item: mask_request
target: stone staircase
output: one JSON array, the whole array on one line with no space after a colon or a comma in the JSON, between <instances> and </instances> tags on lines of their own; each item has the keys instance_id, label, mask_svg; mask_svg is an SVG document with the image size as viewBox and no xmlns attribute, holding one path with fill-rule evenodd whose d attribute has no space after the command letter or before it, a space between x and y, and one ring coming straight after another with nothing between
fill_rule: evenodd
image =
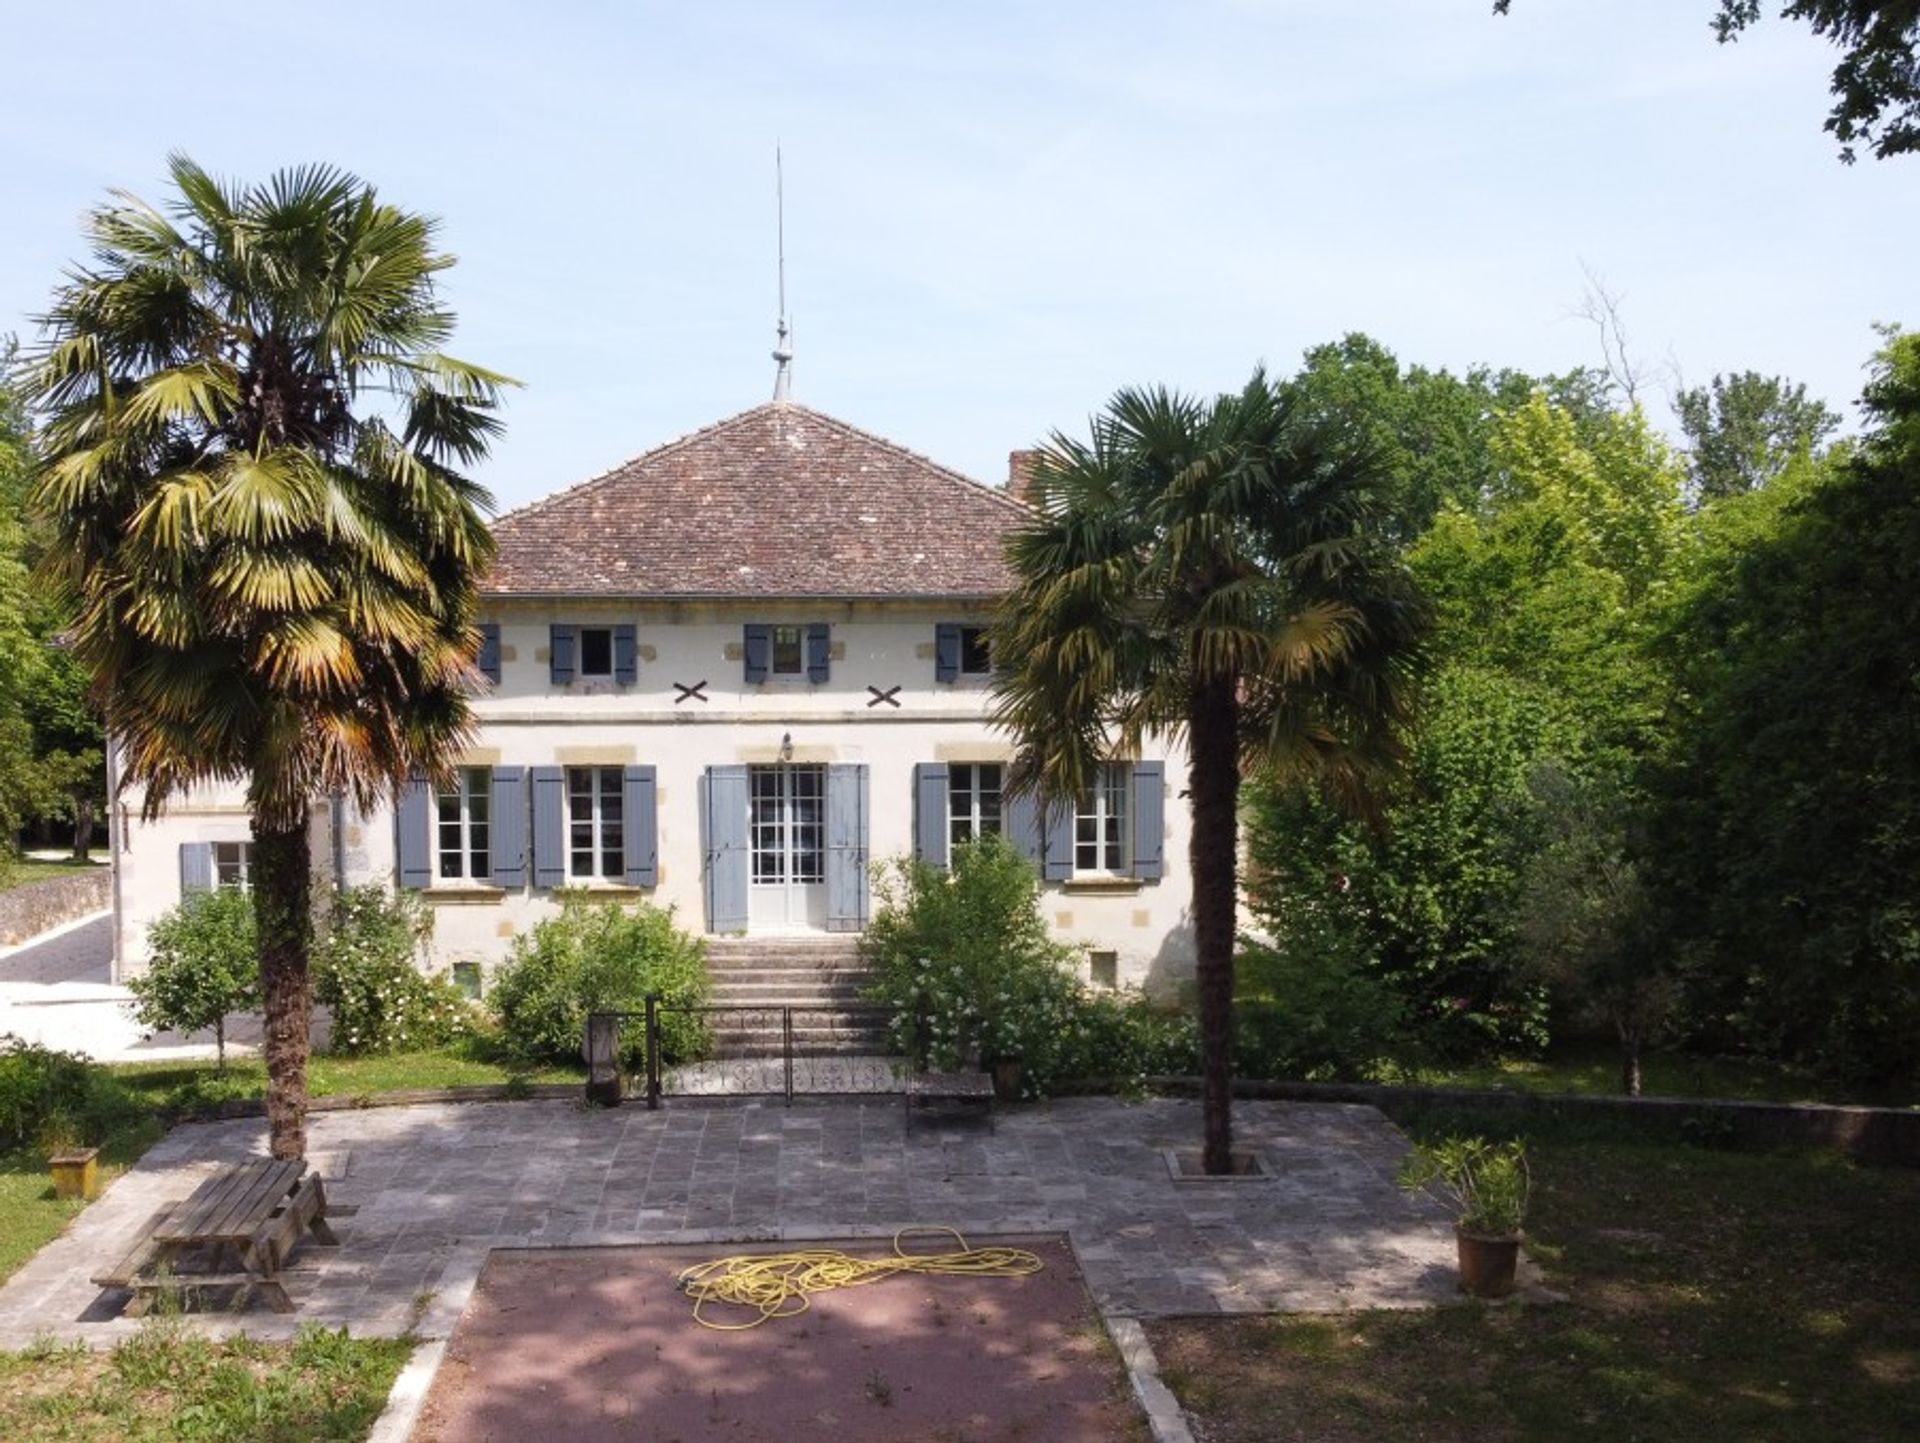
<instances>
[{"instance_id":1,"label":"stone staircase","mask_svg":"<svg viewBox=\"0 0 1920 1443\"><path fill-rule=\"evenodd\" d=\"M764 1008L765 1012L709 1014L717 1051L724 1058L778 1056L783 1048L781 1008L795 1008L792 1023L794 1051L804 1055L847 1054L883 1054L887 1050L884 1026L877 1015L860 1013L862 990L871 983L871 973L859 955L857 936L708 938L708 962L714 985L710 1001L717 1006Z\"/></svg>"}]
</instances>

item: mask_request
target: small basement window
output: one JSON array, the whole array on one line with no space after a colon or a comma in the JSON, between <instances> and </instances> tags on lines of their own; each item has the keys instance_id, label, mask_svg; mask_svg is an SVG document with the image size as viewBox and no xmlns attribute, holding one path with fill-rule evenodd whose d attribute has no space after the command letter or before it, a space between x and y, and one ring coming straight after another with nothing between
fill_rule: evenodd
<instances>
[{"instance_id":1,"label":"small basement window","mask_svg":"<svg viewBox=\"0 0 1920 1443\"><path fill-rule=\"evenodd\" d=\"M480 1001L482 994L482 975L480 963L471 961L453 962L451 970L454 987L465 998L470 1001Z\"/></svg>"},{"instance_id":2,"label":"small basement window","mask_svg":"<svg viewBox=\"0 0 1920 1443\"><path fill-rule=\"evenodd\" d=\"M1094 950L1089 953L1090 981L1094 987L1107 990L1116 990L1118 986L1117 973L1117 952L1110 950Z\"/></svg>"},{"instance_id":3,"label":"small basement window","mask_svg":"<svg viewBox=\"0 0 1920 1443\"><path fill-rule=\"evenodd\" d=\"M578 634L578 675L584 678L606 678L613 676L613 630L609 627L580 627Z\"/></svg>"}]
</instances>

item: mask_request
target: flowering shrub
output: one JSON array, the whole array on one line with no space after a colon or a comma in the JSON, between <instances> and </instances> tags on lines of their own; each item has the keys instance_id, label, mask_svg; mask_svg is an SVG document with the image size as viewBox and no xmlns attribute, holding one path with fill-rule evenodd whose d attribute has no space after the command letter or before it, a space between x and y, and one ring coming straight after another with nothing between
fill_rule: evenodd
<instances>
[{"instance_id":1,"label":"flowering shrub","mask_svg":"<svg viewBox=\"0 0 1920 1443\"><path fill-rule=\"evenodd\" d=\"M353 1055L436 1047L472 1030L473 1010L448 978L423 972L424 945L431 932L431 914L425 902L410 891L391 895L377 885L344 890L335 897L327 926L314 951L315 996L332 1010L332 1051Z\"/></svg>"},{"instance_id":2,"label":"flowering shrub","mask_svg":"<svg viewBox=\"0 0 1920 1443\"><path fill-rule=\"evenodd\" d=\"M1084 998L1074 973L1076 951L1049 938L1039 911L1038 883L1030 863L1001 838L991 836L955 847L950 872L904 857L876 869L876 909L862 947L877 976L868 996L893 1008L890 1030L893 1047L919 1065L947 1071L978 1060L981 1066L1012 1058L1023 1063L1023 1091L1040 1096L1060 1077Z\"/></svg>"},{"instance_id":3,"label":"flowering shrub","mask_svg":"<svg viewBox=\"0 0 1920 1443\"><path fill-rule=\"evenodd\" d=\"M561 893L562 912L515 939L508 961L495 975L490 997L507 1048L523 1058L561 1061L580 1058L587 1014L596 1011L641 1011L650 992L671 1007L699 1006L711 993L704 941L676 927L673 910L642 903L630 908L574 891ZM708 1029L700 1015L671 1010L661 1013L662 1053L668 1064L696 1059L708 1049ZM631 1066L644 1046L643 1028L633 1024L621 1032Z\"/></svg>"}]
</instances>

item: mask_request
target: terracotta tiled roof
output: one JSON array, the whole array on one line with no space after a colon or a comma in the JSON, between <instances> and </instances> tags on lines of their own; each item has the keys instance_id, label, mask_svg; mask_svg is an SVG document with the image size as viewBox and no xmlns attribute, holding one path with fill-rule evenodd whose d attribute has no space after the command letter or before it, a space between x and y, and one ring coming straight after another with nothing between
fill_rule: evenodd
<instances>
[{"instance_id":1,"label":"terracotta tiled roof","mask_svg":"<svg viewBox=\"0 0 1920 1443\"><path fill-rule=\"evenodd\" d=\"M647 453L609 472L500 517L494 528L499 552L484 589L494 595L770 597L987 596L1005 590L1012 580L1002 558L1003 541L1027 511L1003 493L855 427L793 403L759 406Z\"/></svg>"}]
</instances>

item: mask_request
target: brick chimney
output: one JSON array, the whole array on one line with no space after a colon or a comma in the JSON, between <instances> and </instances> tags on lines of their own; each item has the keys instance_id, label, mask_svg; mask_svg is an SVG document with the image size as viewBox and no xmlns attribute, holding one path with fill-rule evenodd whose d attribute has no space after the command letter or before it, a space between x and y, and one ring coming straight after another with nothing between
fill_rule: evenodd
<instances>
[{"instance_id":1,"label":"brick chimney","mask_svg":"<svg viewBox=\"0 0 1920 1443\"><path fill-rule=\"evenodd\" d=\"M1032 449L1010 451L1007 490L1010 497L1027 505L1034 505L1033 492L1040 452Z\"/></svg>"}]
</instances>

